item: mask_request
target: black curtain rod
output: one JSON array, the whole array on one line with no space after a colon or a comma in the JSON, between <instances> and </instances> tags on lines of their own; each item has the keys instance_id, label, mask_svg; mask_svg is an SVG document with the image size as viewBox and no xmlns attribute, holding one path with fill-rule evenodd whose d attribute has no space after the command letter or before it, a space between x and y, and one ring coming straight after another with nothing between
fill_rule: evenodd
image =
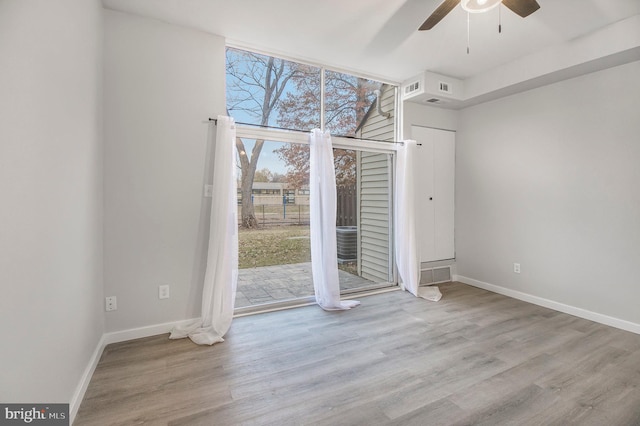
<instances>
[{"instance_id":1,"label":"black curtain rod","mask_svg":"<svg viewBox=\"0 0 640 426\"><path fill-rule=\"evenodd\" d=\"M290 131L305 132L301 130L297 129L286 128L274 126L270 126L254 124L241 122L236 122L236 124L263 128L270 129ZM353 136L335 135L333 136L340 137L350 139L358 140L362 140L362 138L357 138ZM217 119L212 118L208 118L208 122L212 122L217 126ZM405 143L401 141L393 141L392 143L401 144ZM390 142L388 141L383 141L371 139L367 140L372 140L378 142ZM420 142L415 145L422 146Z\"/></svg>"},{"instance_id":2,"label":"black curtain rod","mask_svg":"<svg viewBox=\"0 0 640 426\"><path fill-rule=\"evenodd\" d=\"M263 125L250 123L240 122L236 122L235 124L246 126L258 127L261 128L268 129L281 130L297 132L305 132L305 131L297 129L288 128L273 126ZM212 118L208 118L209 122L214 122L214 124L217 124L217 119Z\"/></svg>"}]
</instances>

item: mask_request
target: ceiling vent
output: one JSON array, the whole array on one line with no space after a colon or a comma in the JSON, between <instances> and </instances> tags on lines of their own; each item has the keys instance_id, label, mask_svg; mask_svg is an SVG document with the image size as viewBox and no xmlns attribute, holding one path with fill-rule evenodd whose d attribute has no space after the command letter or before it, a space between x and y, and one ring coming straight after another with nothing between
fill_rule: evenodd
<instances>
[{"instance_id":1,"label":"ceiling vent","mask_svg":"<svg viewBox=\"0 0 640 426\"><path fill-rule=\"evenodd\" d=\"M443 98L430 97L423 101L425 104L436 105L442 105L449 104L451 101L449 99Z\"/></svg>"},{"instance_id":2,"label":"ceiling vent","mask_svg":"<svg viewBox=\"0 0 640 426\"><path fill-rule=\"evenodd\" d=\"M455 104L463 100L464 90L463 81L447 76L426 71L405 81L401 86L399 91L402 97L402 101L412 102L437 107L455 107Z\"/></svg>"},{"instance_id":3,"label":"ceiling vent","mask_svg":"<svg viewBox=\"0 0 640 426\"><path fill-rule=\"evenodd\" d=\"M439 84L439 91L443 93L450 94L454 93L453 92L451 84L446 82L440 81Z\"/></svg>"},{"instance_id":4,"label":"ceiling vent","mask_svg":"<svg viewBox=\"0 0 640 426\"><path fill-rule=\"evenodd\" d=\"M415 82L405 87L405 95L408 95L419 90L420 88L420 82L418 81Z\"/></svg>"},{"instance_id":5,"label":"ceiling vent","mask_svg":"<svg viewBox=\"0 0 640 426\"><path fill-rule=\"evenodd\" d=\"M402 99L404 100L412 98L420 95L425 92L424 83L424 78L417 78L410 81L402 85Z\"/></svg>"}]
</instances>

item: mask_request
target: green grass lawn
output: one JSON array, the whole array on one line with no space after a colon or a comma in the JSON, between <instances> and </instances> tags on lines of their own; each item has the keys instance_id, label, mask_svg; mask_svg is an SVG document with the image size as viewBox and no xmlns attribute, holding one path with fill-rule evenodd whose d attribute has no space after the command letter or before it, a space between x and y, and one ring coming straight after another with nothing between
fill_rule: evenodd
<instances>
[{"instance_id":1,"label":"green grass lawn","mask_svg":"<svg viewBox=\"0 0 640 426\"><path fill-rule=\"evenodd\" d=\"M280 226L253 230L239 229L239 269L256 267L311 262L310 249L310 231L308 226Z\"/></svg>"},{"instance_id":2,"label":"green grass lawn","mask_svg":"<svg viewBox=\"0 0 640 426\"><path fill-rule=\"evenodd\" d=\"M239 269L267 266L311 262L310 247L310 230L308 225L289 225L287 226L279 226L250 230L239 227ZM338 265L338 268L357 276L357 264L353 262Z\"/></svg>"}]
</instances>

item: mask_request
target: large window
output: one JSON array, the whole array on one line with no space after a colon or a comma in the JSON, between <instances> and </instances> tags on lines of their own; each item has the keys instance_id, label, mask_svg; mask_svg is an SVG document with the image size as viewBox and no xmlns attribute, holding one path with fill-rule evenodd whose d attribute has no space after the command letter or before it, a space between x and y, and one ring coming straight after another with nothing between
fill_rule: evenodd
<instances>
[{"instance_id":1,"label":"large window","mask_svg":"<svg viewBox=\"0 0 640 426\"><path fill-rule=\"evenodd\" d=\"M385 128L386 136L379 140L394 141L396 87L388 84L354 75L232 48L226 48L227 110L239 123L307 131L316 128L330 131L332 135L372 138L358 132L378 115L376 107L377 90L384 107L382 122L377 125Z\"/></svg>"},{"instance_id":2,"label":"large window","mask_svg":"<svg viewBox=\"0 0 640 426\"><path fill-rule=\"evenodd\" d=\"M227 48L227 109L240 125L259 126L254 130L247 130L237 139L238 195L240 251L240 272L236 307L239 308L312 296L309 244L309 148L304 139L291 142L273 137L275 128L307 132L314 128L328 130L331 135L390 142L395 140L395 121L396 87L363 77L232 48ZM343 137L334 152L338 200L337 234L341 290L347 292L373 286L386 285L393 281L391 189L392 149L378 146L376 150L362 144L356 146Z\"/></svg>"},{"instance_id":3,"label":"large window","mask_svg":"<svg viewBox=\"0 0 640 426\"><path fill-rule=\"evenodd\" d=\"M282 127L300 130L310 130L321 126L320 104L321 68L227 47L226 58L226 85L227 109L237 122L263 126Z\"/></svg>"}]
</instances>

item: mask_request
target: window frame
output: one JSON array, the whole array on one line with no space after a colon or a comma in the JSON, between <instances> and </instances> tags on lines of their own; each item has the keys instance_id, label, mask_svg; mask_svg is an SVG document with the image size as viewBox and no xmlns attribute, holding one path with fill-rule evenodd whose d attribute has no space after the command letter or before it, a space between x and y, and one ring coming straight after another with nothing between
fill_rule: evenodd
<instances>
[{"instance_id":1,"label":"window frame","mask_svg":"<svg viewBox=\"0 0 640 426\"><path fill-rule=\"evenodd\" d=\"M230 48L267 56L304 65L315 67L320 69L320 130L325 131L326 127L325 118L325 77L326 71L341 73L364 79L372 80L395 87L394 88L394 95L395 99L394 108L394 141L403 141L403 128L402 124L403 114L403 103L400 99L400 89L401 82L388 79L384 77L353 70L337 67L328 66L324 64L280 53L276 53L253 46L231 42L227 42L225 48ZM368 139L348 138L354 140L359 140L371 142L381 142Z\"/></svg>"},{"instance_id":2,"label":"window frame","mask_svg":"<svg viewBox=\"0 0 640 426\"><path fill-rule=\"evenodd\" d=\"M380 141L363 138L346 137L339 135L331 135L333 148L373 152L391 155L389 175L390 204L389 209L389 233L390 255L389 264L391 281L381 284L380 288L399 285L397 268L394 255L395 251L395 204L396 152L403 139L403 103L400 97L400 82L374 75L337 67L330 67L323 64L261 49L246 45L229 42L226 47L236 49L315 67L320 69L320 97L320 130L325 131L325 77L326 71L336 72L367 79L393 86L395 99L394 108L394 141ZM284 143L294 143L309 145L309 131L283 129L272 127L262 127L258 125L247 125L240 123L236 123L236 137L241 138L270 141ZM375 287L370 290L375 291ZM240 311L244 312L244 308Z\"/></svg>"}]
</instances>

